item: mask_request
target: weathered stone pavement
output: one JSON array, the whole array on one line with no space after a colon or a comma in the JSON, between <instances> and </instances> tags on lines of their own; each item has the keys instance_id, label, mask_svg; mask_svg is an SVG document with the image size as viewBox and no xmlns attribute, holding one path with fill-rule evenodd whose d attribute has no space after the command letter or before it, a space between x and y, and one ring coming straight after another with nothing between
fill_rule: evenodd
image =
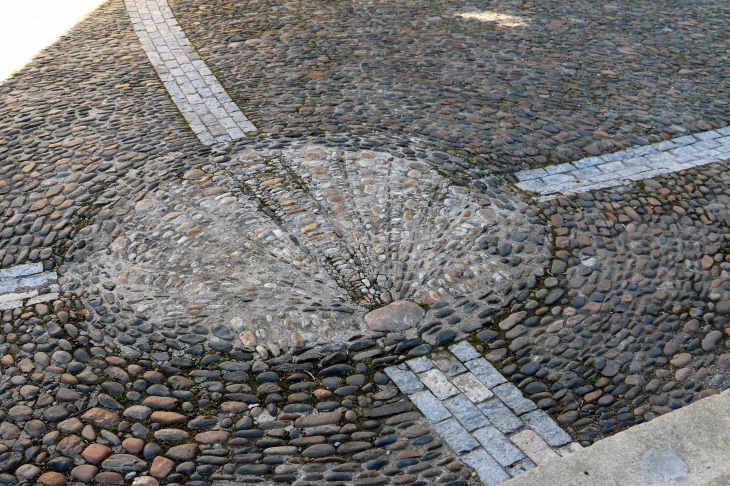
<instances>
[{"instance_id":1,"label":"weathered stone pavement","mask_svg":"<svg viewBox=\"0 0 730 486\"><path fill-rule=\"evenodd\" d=\"M0 88L0 484L106 484L218 486L237 484L475 486L534 477L534 468L554 466L594 443L730 388L730 255L730 167L728 163L728 6L712 0L689 4L560 2L489 5L392 2L288 3L111 0Z\"/></svg>"}]
</instances>

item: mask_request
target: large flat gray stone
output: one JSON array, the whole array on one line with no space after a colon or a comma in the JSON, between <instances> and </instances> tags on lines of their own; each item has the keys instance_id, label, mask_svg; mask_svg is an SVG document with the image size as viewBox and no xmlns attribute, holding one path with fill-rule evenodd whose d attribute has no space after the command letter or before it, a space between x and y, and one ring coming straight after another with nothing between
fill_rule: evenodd
<instances>
[{"instance_id":1,"label":"large flat gray stone","mask_svg":"<svg viewBox=\"0 0 730 486\"><path fill-rule=\"evenodd\" d=\"M414 303L409 301L396 301L388 305L374 310L364 315L365 324L373 331L394 332L398 332L407 330L416 326L424 316L424 311L421 307Z\"/></svg>"},{"instance_id":2,"label":"large flat gray stone","mask_svg":"<svg viewBox=\"0 0 730 486\"><path fill-rule=\"evenodd\" d=\"M613 486L647 486L651 485L696 486L728 484L723 480L730 475L730 411L730 391L709 397L646 423L640 424L563 458L555 460L531 470L518 477L506 482L504 486L586 486L590 485Z\"/></svg>"}]
</instances>

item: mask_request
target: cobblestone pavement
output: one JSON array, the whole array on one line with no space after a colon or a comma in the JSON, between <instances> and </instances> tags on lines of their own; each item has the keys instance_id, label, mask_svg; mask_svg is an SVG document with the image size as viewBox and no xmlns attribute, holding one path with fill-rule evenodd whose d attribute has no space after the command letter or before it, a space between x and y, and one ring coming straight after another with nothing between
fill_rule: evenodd
<instances>
[{"instance_id":1,"label":"cobblestone pavement","mask_svg":"<svg viewBox=\"0 0 730 486\"><path fill-rule=\"evenodd\" d=\"M176 87L205 89L193 75L168 79L151 48L162 29L131 1L112 0L0 88L0 484L69 484L200 485L265 484L450 485L496 484L615 433L730 387L730 255L730 169L727 152L727 7L723 4L509 4L363 3L356 4L172 2L172 17L161 2L150 2L181 48L169 54L221 86L262 132L230 143L213 143L196 127Z\"/></svg>"},{"instance_id":2,"label":"cobblestone pavement","mask_svg":"<svg viewBox=\"0 0 730 486\"><path fill-rule=\"evenodd\" d=\"M170 4L184 30L199 47L201 55L256 126L265 131L299 133L316 130L357 134L376 131L421 136L462 152L472 164L510 172L594 156L728 125L728 22L730 11L723 1L675 2L566 2L490 1L486 2L384 1L322 3L302 2L220 2L212 6L196 0L175 0ZM458 13L496 11L513 21L482 22Z\"/></svg>"}]
</instances>

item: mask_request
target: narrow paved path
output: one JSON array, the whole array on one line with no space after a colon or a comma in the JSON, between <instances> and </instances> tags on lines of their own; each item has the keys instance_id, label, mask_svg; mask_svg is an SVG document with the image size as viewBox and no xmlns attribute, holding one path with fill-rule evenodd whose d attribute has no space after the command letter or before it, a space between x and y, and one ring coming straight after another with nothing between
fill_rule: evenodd
<instances>
[{"instance_id":1,"label":"narrow paved path","mask_svg":"<svg viewBox=\"0 0 730 486\"><path fill-rule=\"evenodd\" d=\"M184 117L190 127L204 145L229 142L245 138L245 132L255 132L256 128L250 123L223 88L197 53L178 24L165 0L125 0L130 18L144 50L173 101Z\"/></svg>"}]
</instances>

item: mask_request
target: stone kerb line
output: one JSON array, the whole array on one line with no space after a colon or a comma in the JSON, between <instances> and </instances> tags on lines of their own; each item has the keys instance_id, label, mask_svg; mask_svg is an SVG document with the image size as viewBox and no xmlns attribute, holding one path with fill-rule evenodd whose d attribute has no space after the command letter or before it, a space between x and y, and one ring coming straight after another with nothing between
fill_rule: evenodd
<instances>
[{"instance_id":1,"label":"stone kerb line","mask_svg":"<svg viewBox=\"0 0 730 486\"><path fill-rule=\"evenodd\" d=\"M520 189L536 193L544 199L551 199L560 195L571 195L624 184L730 159L730 126L719 129L681 137L651 145L633 148L601 156L585 158L577 161L519 172L515 174L520 181L517 185Z\"/></svg>"},{"instance_id":2,"label":"stone kerb line","mask_svg":"<svg viewBox=\"0 0 730 486\"><path fill-rule=\"evenodd\" d=\"M206 145L229 142L244 138L248 132L257 132L256 128L245 116L224 89L195 50L176 20L166 0L125 0L128 13L137 35L145 52L172 99L199 140Z\"/></svg>"}]
</instances>

